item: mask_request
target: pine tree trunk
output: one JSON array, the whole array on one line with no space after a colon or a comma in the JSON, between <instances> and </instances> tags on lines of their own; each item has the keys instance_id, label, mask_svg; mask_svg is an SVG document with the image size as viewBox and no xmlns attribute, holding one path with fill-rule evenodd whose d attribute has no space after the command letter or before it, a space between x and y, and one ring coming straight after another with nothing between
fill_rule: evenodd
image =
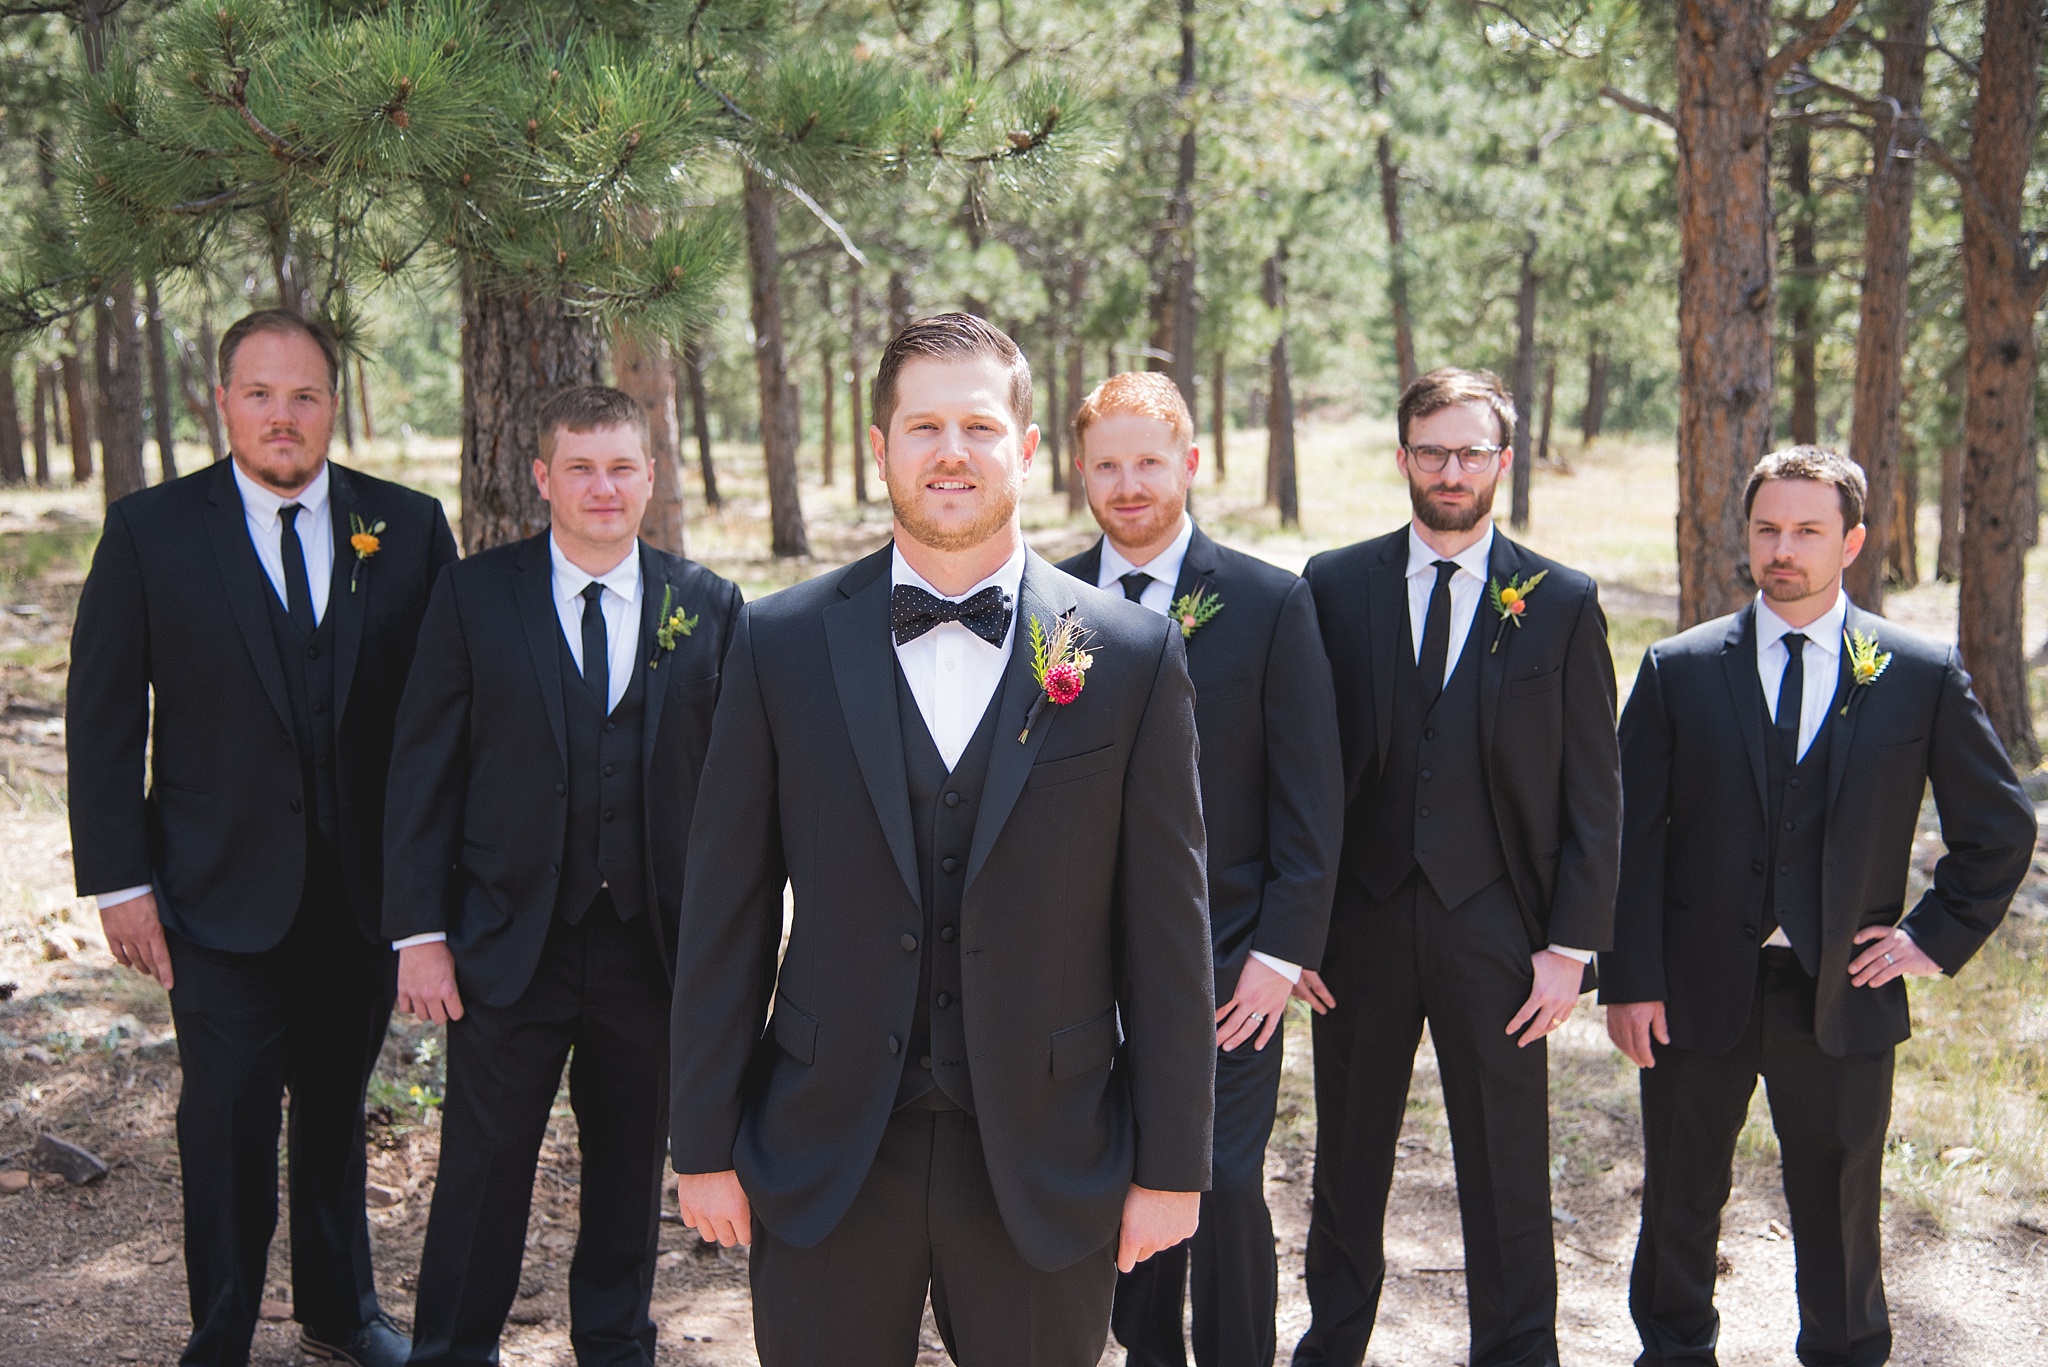
<instances>
[{"instance_id":1,"label":"pine tree trunk","mask_svg":"<svg viewBox=\"0 0 2048 1367\"><path fill-rule=\"evenodd\" d=\"M344 444L352 457L356 448L355 425L353 416L355 387L345 360L339 372L338 410Z\"/></svg>"},{"instance_id":2,"label":"pine tree trunk","mask_svg":"<svg viewBox=\"0 0 2048 1367\"><path fill-rule=\"evenodd\" d=\"M1604 423L1608 392L1608 358L1597 337L1589 350L1587 361L1587 395L1581 420L1582 446L1589 447L1601 434Z\"/></svg>"},{"instance_id":3,"label":"pine tree trunk","mask_svg":"<svg viewBox=\"0 0 2048 1367\"><path fill-rule=\"evenodd\" d=\"M72 482L75 488L91 480L94 471L89 411L86 399L86 385L84 369L75 350L67 350L58 361L64 397L64 431L72 456Z\"/></svg>"},{"instance_id":4,"label":"pine tree trunk","mask_svg":"<svg viewBox=\"0 0 2048 1367\"><path fill-rule=\"evenodd\" d=\"M23 457L22 429L20 424L19 399L15 381L15 356L0 357L0 485L17 486L26 482L27 474Z\"/></svg>"},{"instance_id":5,"label":"pine tree trunk","mask_svg":"<svg viewBox=\"0 0 2048 1367\"><path fill-rule=\"evenodd\" d=\"M1376 141L1381 203L1389 245L1389 272L1388 295L1394 330L1395 354L1400 385L1403 391L1418 375L1409 303L1409 266L1401 208L1398 171L1389 134L1381 133Z\"/></svg>"},{"instance_id":6,"label":"pine tree trunk","mask_svg":"<svg viewBox=\"0 0 2048 1367\"><path fill-rule=\"evenodd\" d=\"M1062 410L1060 359L1054 326L1047 327L1047 342L1044 371L1046 421L1041 426L1041 454L1050 467L1052 490L1054 494L1063 496L1066 488L1066 462L1063 458L1064 439L1058 417Z\"/></svg>"},{"instance_id":7,"label":"pine tree trunk","mask_svg":"<svg viewBox=\"0 0 2048 1367\"><path fill-rule=\"evenodd\" d=\"M867 470L871 456L867 423L864 417L865 347L864 297L857 275L849 287L849 386L850 470L856 506L868 503Z\"/></svg>"},{"instance_id":8,"label":"pine tree trunk","mask_svg":"<svg viewBox=\"0 0 2048 1367\"><path fill-rule=\"evenodd\" d=\"M1909 585L1915 577L1909 552L1902 575L1890 544L1899 526L1892 510L1899 502L1903 368L1907 344L1915 161L1890 154L1897 139L1896 119L1879 119L1872 131L1873 161L1866 192L1863 268L1850 451L1864 467L1870 492L1866 506L1867 540L1857 563L1848 568L1846 588L1856 604L1881 613L1888 569L1899 582ZM1890 11L1885 38L1878 43L1883 57L1882 106L1891 109L1918 110L1924 84L1930 0L1900 0Z\"/></svg>"},{"instance_id":9,"label":"pine tree trunk","mask_svg":"<svg viewBox=\"0 0 2048 1367\"><path fill-rule=\"evenodd\" d=\"M888 279L888 303L890 338L899 333L913 320L915 305L908 283L902 269L891 269Z\"/></svg>"},{"instance_id":10,"label":"pine tree trunk","mask_svg":"<svg viewBox=\"0 0 2048 1367\"><path fill-rule=\"evenodd\" d=\"M217 463L229 456L216 394L219 387L217 339L211 326L210 311L202 310L199 342L200 362L204 383L202 410L202 421L207 433L213 462Z\"/></svg>"},{"instance_id":11,"label":"pine tree trunk","mask_svg":"<svg viewBox=\"0 0 2048 1367\"><path fill-rule=\"evenodd\" d=\"M371 403L365 365L359 356L355 363L356 392L362 425L363 439L367 443L375 440Z\"/></svg>"},{"instance_id":12,"label":"pine tree trunk","mask_svg":"<svg viewBox=\"0 0 2048 1367\"><path fill-rule=\"evenodd\" d=\"M836 436L835 404L838 390L838 377L834 365L834 352L831 340L831 330L835 321L832 306L830 269L825 269L820 276L820 304L824 326L823 339L820 344L821 386L820 402L821 434L821 484L828 487L833 483Z\"/></svg>"},{"instance_id":13,"label":"pine tree trunk","mask_svg":"<svg viewBox=\"0 0 2048 1367\"><path fill-rule=\"evenodd\" d=\"M748 247L751 309L759 392L761 434L769 495L772 553L778 557L808 556L810 550L800 502L797 460L800 417L790 394L781 289L777 206L773 187L751 167L745 172L743 209Z\"/></svg>"},{"instance_id":14,"label":"pine tree trunk","mask_svg":"<svg viewBox=\"0 0 2048 1367\"><path fill-rule=\"evenodd\" d=\"M154 435L158 450L162 479L167 482L177 478L175 447L175 414L172 404L161 299L156 278L150 275L145 282L145 344L149 377Z\"/></svg>"},{"instance_id":15,"label":"pine tree trunk","mask_svg":"<svg viewBox=\"0 0 2048 1367\"><path fill-rule=\"evenodd\" d=\"M2036 539L2037 512L2034 404L2039 348L2033 320L2041 299L2021 253L2023 194L2035 140L2043 19L2037 0L1988 0L1969 166L1990 214L1965 214L1963 235L1964 313L1968 360L1963 501L1966 534L1961 541L1960 649L1978 698L2000 739L2026 768L2039 758L2030 712L2023 630L2024 555Z\"/></svg>"},{"instance_id":16,"label":"pine tree trunk","mask_svg":"<svg viewBox=\"0 0 2048 1367\"><path fill-rule=\"evenodd\" d=\"M1520 277L1517 301L1517 342L1514 383L1517 419L1512 437L1515 459L1511 474L1511 502L1510 525L1524 530L1529 524L1533 455L1532 433L1536 379L1536 317L1538 280L1534 265L1538 242L1533 230L1526 235L1520 261Z\"/></svg>"},{"instance_id":17,"label":"pine tree trunk","mask_svg":"<svg viewBox=\"0 0 2048 1367\"><path fill-rule=\"evenodd\" d=\"M1678 555L1680 628L1734 610L1749 597L1742 493L1749 471L1766 448L1771 435L1774 242L1768 157L1772 88L1766 79L1773 15L1770 0L1680 0L1676 20L1678 187L1681 247L1679 287L1680 377Z\"/></svg>"},{"instance_id":18,"label":"pine tree trunk","mask_svg":"<svg viewBox=\"0 0 2048 1367\"><path fill-rule=\"evenodd\" d=\"M686 554L686 519L681 476L674 369L666 342L622 325L614 328L612 339L612 360L616 386L639 402L648 422L648 447L654 479L654 493L644 513L639 534L652 546L679 555Z\"/></svg>"},{"instance_id":19,"label":"pine tree trunk","mask_svg":"<svg viewBox=\"0 0 2048 1367\"><path fill-rule=\"evenodd\" d=\"M1227 476L1226 457L1226 432L1228 415L1227 392L1227 351L1220 348L1215 355L1212 396L1212 419L1214 466L1213 482L1221 488Z\"/></svg>"},{"instance_id":20,"label":"pine tree trunk","mask_svg":"<svg viewBox=\"0 0 2048 1367\"><path fill-rule=\"evenodd\" d=\"M706 506L715 511L722 509L723 503L717 480L707 401L703 379L704 355L697 342L687 344L681 358L677 361L679 382L688 395L691 414L691 426L698 449L700 471Z\"/></svg>"},{"instance_id":21,"label":"pine tree trunk","mask_svg":"<svg viewBox=\"0 0 2048 1367\"><path fill-rule=\"evenodd\" d=\"M47 367L37 367L34 374L35 381L32 414L32 435L34 455L34 482L37 487L48 487L51 481L50 460L50 442L51 420L57 412L57 401L54 383Z\"/></svg>"},{"instance_id":22,"label":"pine tree trunk","mask_svg":"<svg viewBox=\"0 0 2048 1367\"><path fill-rule=\"evenodd\" d=\"M1066 357L1065 409L1057 418L1066 433L1073 438L1074 456L1078 462L1082 454L1080 440L1075 434L1074 421L1087 394L1085 379L1085 348L1082 336L1082 326L1085 320L1084 305L1089 276L1089 263L1085 257L1078 257L1070 264L1067 285L1067 308L1069 344ZM1077 514L1087 506L1085 481L1076 469L1067 486L1067 504L1069 515Z\"/></svg>"},{"instance_id":23,"label":"pine tree trunk","mask_svg":"<svg viewBox=\"0 0 2048 1367\"><path fill-rule=\"evenodd\" d=\"M595 322L551 296L485 290L470 276L463 280L462 372L464 381L461 486L461 535L466 555L538 533L548 526L547 508L534 487L532 465L539 455L537 407L548 392L571 385L603 382L603 345Z\"/></svg>"},{"instance_id":24,"label":"pine tree trunk","mask_svg":"<svg viewBox=\"0 0 2048 1367\"><path fill-rule=\"evenodd\" d=\"M1811 180L1811 142L1807 124L1795 121L1787 127L1787 190L1792 199L1791 272L1783 290L1789 318L1792 381L1790 428L1793 443L1814 445L1818 440L1817 411L1816 300L1819 278L1816 251L1815 208Z\"/></svg>"},{"instance_id":25,"label":"pine tree trunk","mask_svg":"<svg viewBox=\"0 0 2048 1367\"><path fill-rule=\"evenodd\" d=\"M98 423L105 500L109 504L147 485L143 464L143 342L136 326L133 283L124 273L114 278L94 301L95 329L94 363L99 402Z\"/></svg>"},{"instance_id":26,"label":"pine tree trunk","mask_svg":"<svg viewBox=\"0 0 2048 1367\"><path fill-rule=\"evenodd\" d=\"M1299 505L1295 416L1289 347L1286 266L1289 246L1283 237L1265 264L1265 301L1279 316L1279 331L1269 354L1269 381L1272 393L1269 400L1267 502L1278 507L1282 527L1299 527Z\"/></svg>"},{"instance_id":27,"label":"pine tree trunk","mask_svg":"<svg viewBox=\"0 0 2048 1367\"><path fill-rule=\"evenodd\" d=\"M1171 374L1192 414L1196 407L1197 267L1194 193L1198 162L1197 132L1193 111L1197 71L1195 0L1180 0L1181 52L1176 94L1184 124L1180 141L1173 203L1174 243L1172 290Z\"/></svg>"},{"instance_id":28,"label":"pine tree trunk","mask_svg":"<svg viewBox=\"0 0 2048 1367\"><path fill-rule=\"evenodd\" d=\"M1536 448L1536 460L1541 463L1549 463L1553 460L1552 441L1557 375L1557 363L1554 353L1546 358L1544 374L1540 425Z\"/></svg>"},{"instance_id":29,"label":"pine tree trunk","mask_svg":"<svg viewBox=\"0 0 2048 1367\"><path fill-rule=\"evenodd\" d=\"M1940 582L1956 582L1961 578L1962 554L1961 546L1963 523L1962 506L1964 447L1950 444L1942 450L1940 473L1939 535L1937 549L1936 579Z\"/></svg>"},{"instance_id":30,"label":"pine tree trunk","mask_svg":"<svg viewBox=\"0 0 2048 1367\"><path fill-rule=\"evenodd\" d=\"M1888 542L1888 564L1890 581L1902 588L1916 587L1919 582L1917 543L1917 521L1919 501L1919 469L1916 442L1901 441L1898 454L1897 487L1892 503L1891 535Z\"/></svg>"}]
</instances>

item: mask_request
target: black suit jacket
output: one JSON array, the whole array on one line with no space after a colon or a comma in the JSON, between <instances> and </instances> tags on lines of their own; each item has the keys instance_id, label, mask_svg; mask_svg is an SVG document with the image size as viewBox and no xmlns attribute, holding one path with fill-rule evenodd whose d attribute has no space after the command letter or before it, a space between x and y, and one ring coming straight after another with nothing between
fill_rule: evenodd
<instances>
[{"instance_id":1,"label":"black suit jacket","mask_svg":"<svg viewBox=\"0 0 2048 1367\"><path fill-rule=\"evenodd\" d=\"M1215 1043L1193 699L1178 635L1157 615L1075 581L1033 554L1027 560L997 731L966 865L959 938L964 1026L981 1138L999 1207L1017 1248L1034 1266L1054 1270L1101 1248L1115 1236L1128 1184L1188 1192L1208 1185ZM923 923L889 620L891 551L750 604L742 615L704 779L719 800L701 805L692 829L673 1017L673 1166L684 1174L736 1169L759 1217L786 1242L813 1247L838 1224L866 1177L894 1103L916 1004ZM1079 699L1044 716L1018 741L1036 689L1024 625L1075 607L1095 634L1092 665ZM778 976L785 884L794 889L793 917Z\"/></svg>"},{"instance_id":2,"label":"black suit jacket","mask_svg":"<svg viewBox=\"0 0 2048 1367\"><path fill-rule=\"evenodd\" d=\"M1610 945L1621 823L1620 779L1614 720L1616 690L1605 622L1592 578L1533 553L1496 531L1488 569L1499 584L1547 571L1517 626L1503 624L1482 598L1464 649L1478 650L1482 760L1503 856L1533 947L1554 943L1588 951ZM1306 566L1336 686L1347 807L1344 874L1352 877L1391 733L1398 652L1414 650L1404 604L1409 531L1404 529L1314 557Z\"/></svg>"},{"instance_id":3,"label":"black suit jacket","mask_svg":"<svg viewBox=\"0 0 2048 1367\"><path fill-rule=\"evenodd\" d=\"M1601 956L1603 1001L1665 1001L1672 1044L1699 1052L1722 1053L1740 1038L1751 1013L1769 854L1765 703L1757 671L1753 605L1655 644L1646 655L1620 727L1627 812L1614 948ZM1814 1029L1823 1050L1835 1057L1887 1048L1911 1036L1905 980L1874 989L1853 987L1847 972L1857 930L1901 922L1908 869L1923 793L1931 778L1947 850L1934 869L1933 884L1901 924L1950 975L1961 969L1998 925L2030 865L2036 830L2033 808L1973 694L1956 652L1851 605L1844 629L1872 634L1893 659L1876 681L1848 690L1846 711L1831 717L1821 947Z\"/></svg>"},{"instance_id":4,"label":"black suit jacket","mask_svg":"<svg viewBox=\"0 0 2048 1367\"><path fill-rule=\"evenodd\" d=\"M1342 770L1338 753L1334 693L1308 585L1295 574L1216 543L1195 527L1173 593L1175 601L1205 586L1223 607L1185 642L1189 672L1195 687L1202 808L1208 839L1209 910L1218 995L1229 993L1252 949L1311 969L1321 964L1342 833ZM1058 566L1087 584L1098 583L1103 541Z\"/></svg>"},{"instance_id":5,"label":"black suit jacket","mask_svg":"<svg viewBox=\"0 0 2048 1367\"><path fill-rule=\"evenodd\" d=\"M152 882L162 922L198 945L230 952L259 952L278 944L294 921L304 884L307 841L303 783L287 688L265 596L276 595L256 556L230 463L226 461L112 504L81 599L72 644L67 713L71 829L78 891L89 895ZM339 851L349 904L364 934L375 939L380 918L383 807L394 717L434 578L457 552L438 500L330 462L329 496L335 552L327 609L335 627L335 697ZM351 514L385 525L379 551L360 564L349 543Z\"/></svg>"},{"instance_id":6,"label":"black suit jacket","mask_svg":"<svg viewBox=\"0 0 2048 1367\"><path fill-rule=\"evenodd\" d=\"M400 708L386 829L387 873L383 933L394 940L439 930L447 934L462 991L495 1006L510 1006L525 990L539 961L554 910L567 825L567 737L560 660L562 629L553 597L549 534L475 554L441 575L421 631L420 650ZM644 847L657 950L672 973L678 911L684 882L684 837L693 815L725 658L742 603L739 589L699 564L640 543L642 590L639 657L652 663L643 719ZM674 607L699 620L665 652L654 635L666 585Z\"/></svg>"}]
</instances>

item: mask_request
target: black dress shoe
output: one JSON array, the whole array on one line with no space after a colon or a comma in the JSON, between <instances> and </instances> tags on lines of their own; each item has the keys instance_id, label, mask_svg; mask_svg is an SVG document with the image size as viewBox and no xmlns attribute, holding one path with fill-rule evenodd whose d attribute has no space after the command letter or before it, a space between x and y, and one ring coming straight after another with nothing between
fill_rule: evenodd
<instances>
[{"instance_id":1,"label":"black dress shoe","mask_svg":"<svg viewBox=\"0 0 2048 1367\"><path fill-rule=\"evenodd\" d=\"M344 1335L332 1334L301 1326L300 1350L308 1357L350 1364L354 1367L405 1367L410 1353L411 1341L387 1315L382 1314L361 1328Z\"/></svg>"}]
</instances>

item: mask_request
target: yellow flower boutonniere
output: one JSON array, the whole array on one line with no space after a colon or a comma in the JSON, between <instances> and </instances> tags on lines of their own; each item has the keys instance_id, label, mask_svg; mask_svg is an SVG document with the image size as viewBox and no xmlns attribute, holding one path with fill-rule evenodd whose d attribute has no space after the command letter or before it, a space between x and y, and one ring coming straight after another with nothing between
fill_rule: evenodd
<instances>
[{"instance_id":1,"label":"yellow flower boutonniere","mask_svg":"<svg viewBox=\"0 0 2048 1367\"><path fill-rule=\"evenodd\" d=\"M689 637L700 620L698 616L686 615L682 608L673 606L673 586L665 583L661 609L657 617L656 640L658 652L648 663L650 668L656 667L660 654L675 650L677 636Z\"/></svg>"},{"instance_id":2,"label":"yellow flower boutonniere","mask_svg":"<svg viewBox=\"0 0 2048 1367\"><path fill-rule=\"evenodd\" d=\"M1183 595L1171 605L1171 616L1178 624L1183 639L1191 638L1195 631L1213 619L1224 607L1222 600L1205 584L1188 594Z\"/></svg>"},{"instance_id":3,"label":"yellow flower boutonniere","mask_svg":"<svg viewBox=\"0 0 2048 1367\"><path fill-rule=\"evenodd\" d=\"M371 524L359 515L351 513L349 517L351 532L349 542L357 560L352 569L350 579L350 591L355 593L360 572L364 564L381 551L381 536L387 525L382 519Z\"/></svg>"},{"instance_id":4,"label":"yellow flower boutonniere","mask_svg":"<svg viewBox=\"0 0 2048 1367\"><path fill-rule=\"evenodd\" d=\"M1877 638L1873 634L1851 629L1847 634L1847 653L1852 688L1865 688L1874 683L1887 669L1893 657L1891 652L1879 650ZM1849 704L1846 700L1840 710L1840 715L1847 715Z\"/></svg>"},{"instance_id":5,"label":"yellow flower boutonniere","mask_svg":"<svg viewBox=\"0 0 2048 1367\"><path fill-rule=\"evenodd\" d=\"M1510 624L1519 629L1530 596L1548 574L1547 570L1537 572L1524 582L1519 577L1511 578L1505 586L1490 577L1488 583L1488 603L1498 616L1496 634L1489 653L1497 650Z\"/></svg>"}]
</instances>

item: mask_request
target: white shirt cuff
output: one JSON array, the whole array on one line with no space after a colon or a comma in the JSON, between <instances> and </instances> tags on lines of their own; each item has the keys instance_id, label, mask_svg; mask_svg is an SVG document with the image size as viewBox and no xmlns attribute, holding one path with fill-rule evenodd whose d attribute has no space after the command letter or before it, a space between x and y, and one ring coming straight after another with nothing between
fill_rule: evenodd
<instances>
[{"instance_id":1,"label":"white shirt cuff","mask_svg":"<svg viewBox=\"0 0 2048 1367\"><path fill-rule=\"evenodd\" d=\"M1595 957L1595 951L1572 948L1553 943L1547 946L1548 951L1568 958L1582 964L1590 963Z\"/></svg>"},{"instance_id":2,"label":"white shirt cuff","mask_svg":"<svg viewBox=\"0 0 2048 1367\"><path fill-rule=\"evenodd\" d=\"M445 942L447 938L446 932L428 932L397 940L392 942L392 949L401 950L423 944Z\"/></svg>"},{"instance_id":3,"label":"white shirt cuff","mask_svg":"<svg viewBox=\"0 0 2048 1367\"><path fill-rule=\"evenodd\" d=\"M103 912L114 907L137 899L153 892L153 884L146 883L116 891L94 895L98 909Z\"/></svg>"},{"instance_id":4,"label":"white shirt cuff","mask_svg":"<svg viewBox=\"0 0 2048 1367\"><path fill-rule=\"evenodd\" d=\"M1250 957L1257 960L1285 978L1292 984L1298 984L1303 970L1301 966L1255 950L1250 952Z\"/></svg>"}]
</instances>

